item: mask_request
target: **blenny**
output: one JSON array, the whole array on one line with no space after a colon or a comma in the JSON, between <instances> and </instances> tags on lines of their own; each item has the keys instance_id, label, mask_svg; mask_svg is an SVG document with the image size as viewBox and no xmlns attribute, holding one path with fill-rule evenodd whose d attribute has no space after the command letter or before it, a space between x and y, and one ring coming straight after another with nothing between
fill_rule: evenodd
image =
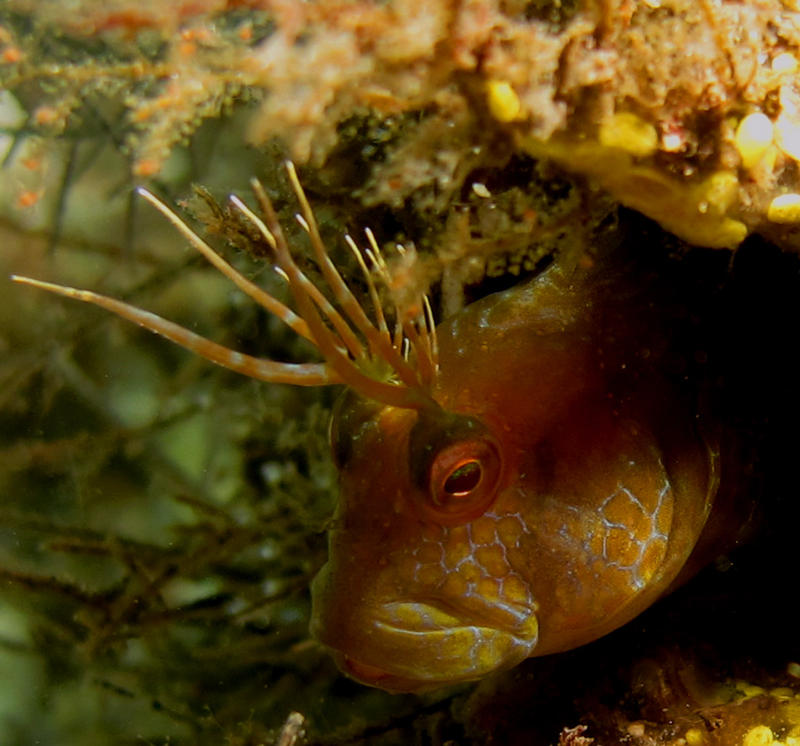
<instances>
[{"instance_id":1,"label":"blenny","mask_svg":"<svg viewBox=\"0 0 800 746\"><path fill-rule=\"evenodd\" d=\"M530 281L472 303L437 326L425 296L403 308L384 309L373 276L387 271L374 237L364 254L346 237L363 270L371 308L367 313L330 259L292 165L287 170L301 209L298 219L309 236L314 258L329 290L327 296L295 263L268 194L254 181L260 215L232 196L232 205L269 246L294 298L296 313L239 274L173 212L148 191L139 191L220 271L257 302L314 344L325 362L292 364L254 358L221 346L157 316L105 296L21 277L14 280L106 308L224 367L264 381L309 386L344 384L331 424L332 454L340 473L341 493L329 537L329 559L312 584L312 634L331 652L342 671L361 682L392 691L417 691L478 678L531 657L570 649L602 636L632 619L714 554L716 533L704 528L721 490L720 437L708 423L698 391L665 371L669 332L642 292L626 292L621 270L568 268L557 262Z\"/></svg>"}]
</instances>

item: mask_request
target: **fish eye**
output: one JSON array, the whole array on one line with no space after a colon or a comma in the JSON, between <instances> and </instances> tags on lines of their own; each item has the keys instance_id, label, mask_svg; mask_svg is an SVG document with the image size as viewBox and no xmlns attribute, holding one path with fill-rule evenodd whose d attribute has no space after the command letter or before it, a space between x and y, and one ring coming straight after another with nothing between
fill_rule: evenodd
<instances>
[{"instance_id":1,"label":"fish eye","mask_svg":"<svg viewBox=\"0 0 800 746\"><path fill-rule=\"evenodd\" d=\"M479 485L482 475L482 468L480 462L474 459L471 459L456 467L446 479L443 485L443 492L453 498L460 498L467 497L472 490Z\"/></svg>"},{"instance_id":2,"label":"fish eye","mask_svg":"<svg viewBox=\"0 0 800 746\"><path fill-rule=\"evenodd\" d=\"M497 494L501 471L501 462L498 450L492 441L481 438L460 441L446 445L437 452L431 461L427 487L427 499L423 508L426 516L439 523L447 525L455 525L470 521L484 513L494 501Z\"/></svg>"}]
</instances>

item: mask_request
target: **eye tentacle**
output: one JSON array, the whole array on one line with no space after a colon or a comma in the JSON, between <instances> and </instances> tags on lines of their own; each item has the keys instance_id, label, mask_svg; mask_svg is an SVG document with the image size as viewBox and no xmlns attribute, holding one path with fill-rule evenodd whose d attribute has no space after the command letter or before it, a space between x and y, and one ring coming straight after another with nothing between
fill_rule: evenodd
<instances>
[{"instance_id":1,"label":"eye tentacle","mask_svg":"<svg viewBox=\"0 0 800 746\"><path fill-rule=\"evenodd\" d=\"M286 274L289 279L289 285L301 314L309 326L319 351L333 370L337 372L343 382L365 396L394 406L416 409L438 407L427 393L419 387L391 384L371 377L363 372L342 350L338 339L322 320L313 301L309 287L315 287L302 272L292 258L272 204L262 187L253 184L265 215L266 221L262 220L239 199L232 196L233 203L263 234L272 236L271 244L274 248L278 265Z\"/></svg>"},{"instance_id":2,"label":"eye tentacle","mask_svg":"<svg viewBox=\"0 0 800 746\"><path fill-rule=\"evenodd\" d=\"M376 272L380 277L383 283L388 287L390 286L390 280L387 266L379 246L371 229L367 227L365 232L370 248L366 249L365 253L374 267ZM407 359L407 355L403 351L403 334L399 310L395 305L395 320L391 343L394 348L400 350L404 358Z\"/></svg>"},{"instance_id":3,"label":"eye tentacle","mask_svg":"<svg viewBox=\"0 0 800 746\"><path fill-rule=\"evenodd\" d=\"M436 411L440 409L430 390L437 371L432 311L426 298L412 309L400 309L395 299L395 331L390 333L373 274L351 237L345 239L365 276L376 322L372 321L328 255L311 208L291 163L285 167L302 212L296 217L309 236L317 265L327 286L328 294L308 277L295 262L269 197L257 179L251 183L263 217L254 213L236 195L230 198L232 206L256 228L273 252L274 268L286 282L294 300L294 310L240 274L166 204L145 188L136 189L214 267L253 300L314 346L325 362L309 363L285 363L251 356L218 344L158 315L113 298L89 291L18 276L11 277L18 282L100 307L160 335L218 365L259 380L307 386L346 384L361 396L386 405L422 411ZM366 231L370 247L364 252L381 276L389 275L372 232Z\"/></svg>"},{"instance_id":4,"label":"eye tentacle","mask_svg":"<svg viewBox=\"0 0 800 746\"><path fill-rule=\"evenodd\" d=\"M412 344L417 352L418 360L421 370L421 376L425 385L430 385L435 378L437 365L433 361L432 348L427 329L427 320L424 305L427 299L426 294L420 294L416 299L413 307L416 311L415 315L408 314L408 318L403 320L407 322L407 328L404 324L404 329L409 336L408 328L412 329L414 337ZM405 246L398 244L397 249L399 254L404 257L409 253Z\"/></svg>"},{"instance_id":5,"label":"eye tentacle","mask_svg":"<svg viewBox=\"0 0 800 746\"><path fill-rule=\"evenodd\" d=\"M413 320L409 319L403 322L404 333L409 340L411 347L417 352L417 364L420 370L420 378L424 385L430 385L435 376L435 373L432 361L429 355L429 349L425 336L417 329L418 319Z\"/></svg>"},{"instance_id":6,"label":"eye tentacle","mask_svg":"<svg viewBox=\"0 0 800 746\"><path fill-rule=\"evenodd\" d=\"M341 382L339 376L324 363L285 363L258 358L236 351L207 339L151 312L143 310L119 300L89 291L50 283L22 276L12 275L11 279L18 283L31 286L98 306L153 332L214 363L233 371L259 380L305 386L327 385Z\"/></svg>"},{"instance_id":7,"label":"eye tentacle","mask_svg":"<svg viewBox=\"0 0 800 746\"><path fill-rule=\"evenodd\" d=\"M364 257L365 256L369 259L373 266L377 266L377 260L375 255L380 253L374 234L369 227L365 227L364 232L370 247L364 250L364 255L359 250L357 253L362 270L365 274L368 284L372 289L370 292L373 297L373 303L376 304L376 315L379 327L386 337L388 344L392 345L392 339L388 329L382 305L380 302L372 273L367 266ZM351 240L352 245L357 250L355 242ZM398 344L394 344L396 349Z\"/></svg>"},{"instance_id":8,"label":"eye tentacle","mask_svg":"<svg viewBox=\"0 0 800 746\"><path fill-rule=\"evenodd\" d=\"M432 308L426 295L422 295L422 300L424 307L424 316L421 337L425 344L425 348L420 356L420 361L423 367L420 372L421 382L425 385L430 385L438 368L438 352L434 356L434 348L432 343L431 332L435 335L435 331ZM389 345L393 344L388 329L372 275L367 267L362 254L353 240L349 235L345 235L345 240L357 259L368 284L368 289L374 305L379 331ZM384 277L386 270L386 266L382 259L377 243L371 230L367 228L365 232L371 247L365 252L379 273ZM402 344L404 326L400 322L397 327L399 332L394 343L395 348L400 346L403 359L407 360L407 346ZM407 343L413 346L418 343L418 339L409 339ZM400 309L396 309L396 314L399 320L400 314ZM381 257L380 262L376 257Z\"/></svg>"},{"instance_id":9,"label":"eye tentacle","mask_svg":"<svg viewBox=\"0 0 800 746\"><path fill-rule=\"evenodd\" d=\"M274 315L302 337L313 343L313 339L305 321L286 306L246 278L236 270L204 241L174 212L151 192L142 186L135 191L154 207L221 273L228 278L241 290L266 310Z\"/></svg>"},{"instance_id":10,"label":"eye tentacle","mask_svg":"<svg viewBox=\"0 0 800 746\"><path fill-rule=\"evenodd\" d=\"M329 257L319 233L318 227L309 203L300 183L293 164L287 160L285 166L291 184L301 208L304 225L310 238L315 257L332 292L355 326L365 337L372 351L387 361L403 383L412 387L419 386L421 382L417 373L409 364L404 361L396 348L387 342L370 320Z\"/></svg>"},{"instance_id":11,"label":"eye tentacle","mask_svg":"<svg viewBox=\"0 0 800 746\"><path fill-rule=\"evenodd\" d=\"M419 368L419 381L424 386L429 386L435 378L438 365L433 361L431 347L426 328L427 324L423 307L426 297L423 293L419 302L419 309L414 318L395 303L395 323L394 338L392 344L394 348L400 349L404 360L408 359L407 348L404 344L404 338L417 355L416 361ZM388 266L371 230L365 230L370 246L367 253L382 281L387 287L391 287L391 278ZM399 243L396 248L401 255L406 255L406 249ZM415 321L423 332L419 333L414 325Z\"/></svg>"},{"instance_id":12,"label":"eye tentacle","mask_svg":"<svg viewBox=\"0 0 800 746\"><path fill-rule=\"evenodd\" d=\"M426 325L427 337L430 347L430 354L434 370L434 374L437 374L439 369L439 358L438 341L433 312L429 298L426 293L423 297Z\"/></svg>"},{"instance_id":13,"label":"eye tentacle","mask_svg":"<svg viewBox=\"0 0 800 746\"><path fill-rule=\"evenodd\" d=\"M379 332L389 345L391 345L391 339L383 310L374 280L367 266L362 253L353 239L349 234L345 234L344 239L358 263L367 284L368 290L373 307Z\"/></svg>"},{"instance_id":14,"label":"eye tentacle","mask_svg":"<svg viewBox=\"0 0 800 746\"><path fill-rule=\"evenodd\" d=\"M310 297L332 324L342 343L352 356L356 358L363 356L364 352L362 344L342 316L296 264L286 248L286 252L296 271L291 274L284 265L284 251L279 251L278 246L285 246L285 240L280 232L273 231L237 196L231 195L229 199L232 205L254 225L268 242L276 253L276 259L284 277L289 284L290 289L295 296L296 288ZM312 333L311 340L317 347L317 341Z\"/></svg>"}]
</instances>

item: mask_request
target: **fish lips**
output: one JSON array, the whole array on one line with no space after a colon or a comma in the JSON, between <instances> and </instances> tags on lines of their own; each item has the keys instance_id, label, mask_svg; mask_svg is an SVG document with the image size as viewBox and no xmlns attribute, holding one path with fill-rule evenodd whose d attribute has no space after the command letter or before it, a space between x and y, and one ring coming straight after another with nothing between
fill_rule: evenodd
<instances>
[{"instance_id":1,"label":"fish lips","mask_svg":"<svg viewBox=\"0 0 800 746\"><path fill-rule=\"evenodd\" d=\"M441 604L414 600L389 602L379 607L378 612L360 622L358 636L349 644L342 645L332 640L316 614L312 626L312 634L329 649L340 670L361 683L393 692L422 692L480 678L494 671L510 668L531 655L538 641L538 623L534 609L488 607L484 610L450 608Z\"/></svg>"}]
</instances>

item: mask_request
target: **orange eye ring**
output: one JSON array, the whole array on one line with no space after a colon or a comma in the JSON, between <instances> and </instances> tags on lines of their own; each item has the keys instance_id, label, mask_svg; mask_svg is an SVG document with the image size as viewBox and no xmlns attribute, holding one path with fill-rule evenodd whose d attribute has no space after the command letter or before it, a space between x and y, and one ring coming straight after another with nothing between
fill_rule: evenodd
<instances>
[{"instance_id":1,"label":"orange eye ring","mask_svg":"<svg viewBox=\"0 0 800 746\"><path fill-rule=\"evenodd\" d=\"M427 492L421 506L426 518L444 525L456 525L468 522L482 515L493 503L498 491L502 467L499 450L490 439L481 438L461 441L449 444L438 451L432 459L428 475Z\"/></svg>"}]
</instances>

